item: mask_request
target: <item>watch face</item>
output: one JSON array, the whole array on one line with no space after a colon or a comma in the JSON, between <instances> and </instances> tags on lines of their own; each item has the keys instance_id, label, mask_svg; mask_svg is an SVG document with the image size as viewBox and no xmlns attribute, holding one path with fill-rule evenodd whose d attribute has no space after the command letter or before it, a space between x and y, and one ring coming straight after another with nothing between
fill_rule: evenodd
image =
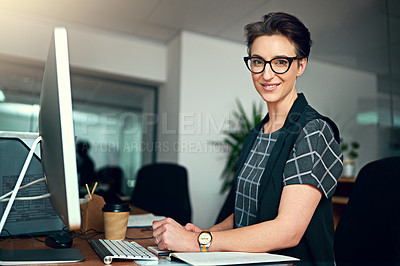
<instances>
[{"instance_id":1,"label":"watch face","mask_svg":"<svg viewBox=\"0 0 400 266\"><path fill-rule=\"evenodd\" d=\"M200 234L198 238L199 243L203 245L206 245L210 243L212 239L211 234L207 232L204 232Z\"/></svg>"}]
</instances>

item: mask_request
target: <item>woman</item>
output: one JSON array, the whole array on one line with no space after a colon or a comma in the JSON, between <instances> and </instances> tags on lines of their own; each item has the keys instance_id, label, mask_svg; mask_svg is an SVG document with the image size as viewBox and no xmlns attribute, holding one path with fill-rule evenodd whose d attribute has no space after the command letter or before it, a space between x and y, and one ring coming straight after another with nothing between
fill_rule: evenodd
<instances>
[{"instance_id":1,"label":"woman","mask_svg":"<svg viewBox=\"0 0 400 266\"><path fill-rule=\"evenodd\" d=\"M296 81L303 73L306 67L312 41L308 29L295 17L285 13L271 13L264 16L263 21L252 23L245 27L249 57L244 58L247 66L251 73L254 85L257 91L268 106L268 115L251 132L244 143L240 157L233 187L232 214L222 222L206 230L189 223L184 227L169 218L153 223L153 236L160 249L169 249L177 251L221 251L274 252L289 255L308 261L333 261L333 223L331 198L342 170L342 158L337 127L330 119L321 115L309 106L303 94L298 94L296 90Z\"/></svg>"}]
</instances>

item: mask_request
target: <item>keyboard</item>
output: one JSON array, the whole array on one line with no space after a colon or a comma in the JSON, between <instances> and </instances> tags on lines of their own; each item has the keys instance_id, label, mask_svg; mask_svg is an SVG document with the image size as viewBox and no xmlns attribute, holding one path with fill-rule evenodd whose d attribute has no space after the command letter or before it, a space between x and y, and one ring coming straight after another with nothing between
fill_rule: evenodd
<instances>
[{"instance_id":1,"label":"keyboard","mask_svg":"<svg viewBox=\"0 0 400 266\"><path fill-rule=\"evenodd\" d=\"M132 241L116 240L97 239L89 241L96 252L98 254L105 264L111 264L113 259L134 260L158 260L158 257L152 253L136 242Z\"/></svg>"}]
</instances>

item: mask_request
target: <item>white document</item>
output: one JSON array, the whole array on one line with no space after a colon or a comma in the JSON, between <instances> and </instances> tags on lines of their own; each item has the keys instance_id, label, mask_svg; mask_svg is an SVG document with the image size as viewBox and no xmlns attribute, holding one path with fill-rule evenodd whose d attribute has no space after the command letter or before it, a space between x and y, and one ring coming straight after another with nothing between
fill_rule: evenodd
<instances>
[{"instance_id":1,"label":"white document","mask_svg":"<svg viewBox=\"0 0 400 266\"><path fill-rule=\"evenodd\" d=\"M244 264L257 263L278 262L282 262L299 261L299 259L292 257L282 255L266 253L257 253L235 252L195 252L193 253L171 253L169 257L174 257L179 259L189 264L194 265L225 265Z\"/></svg>"},{"instance_id":2,"label":"white document","mask_svg":"<svg viewBox=\"0 0 400 266\"><path fill-rule=\"evenodd\" d=\"M160 220L161 220L167 217L163 216L157 216L151 213L147 214L144 214L130 215L128 221L128 228L131 227L151 227L153 222L153 221Z\"/></svg>"}]
</instances>

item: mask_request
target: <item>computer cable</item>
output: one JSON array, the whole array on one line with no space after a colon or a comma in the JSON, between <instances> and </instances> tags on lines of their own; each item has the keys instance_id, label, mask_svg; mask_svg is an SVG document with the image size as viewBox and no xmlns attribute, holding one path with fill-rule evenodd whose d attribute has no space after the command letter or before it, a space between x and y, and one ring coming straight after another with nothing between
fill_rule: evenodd
<instances>
[{"instance_id":1,"label":"computer cable","mask_svg":"<svg viewBox=\"0 0 400 266\"><path fill-rule=\"evenodd\" d=\"M36 196L24 197L20 197L14 199L17 201L22 201L33 200L49 198L50 197L50 193L46 193L46 194ZM0 199L0 202L6 202L10 200L10 198L2 198L4 199Z\"/></svg>"},{"instance_id":2,"label":"computer cable","mask_svg":"<svg viewBox=\"0 0 400 266\"><path fill-rule=\"evenodd\" d=\"M50 195L49 193L38 196L26 197L25 197L22 199L20 198L22 197L16 198L15 199L15 200L29 200L40 199L50 197ZM45 181L47 179L44 177L33 181L25 185L21 186L18 190L18 191L28 187L37 183ZM6 198L11 195L13 191L11 191L1 196L0 197L0 202L5 202L10 200L10 198Z\"/></svg>"},{"instance_id":3,"label":"computer cable","mask_svg":"<svg viewBox=\"0 0 400 266\"><path fill-rule=\"evenodd\" d=\"M0 241L2 241L10 239L28 239L32 238L36 240L37 241L41 242L45 242L45 241L40 239L35 236L30 234L14 235L10 233L7 229L4 229L2 230L8 234L8 236L2 236L0 239Z\"/></svg>"}]
</instances>

